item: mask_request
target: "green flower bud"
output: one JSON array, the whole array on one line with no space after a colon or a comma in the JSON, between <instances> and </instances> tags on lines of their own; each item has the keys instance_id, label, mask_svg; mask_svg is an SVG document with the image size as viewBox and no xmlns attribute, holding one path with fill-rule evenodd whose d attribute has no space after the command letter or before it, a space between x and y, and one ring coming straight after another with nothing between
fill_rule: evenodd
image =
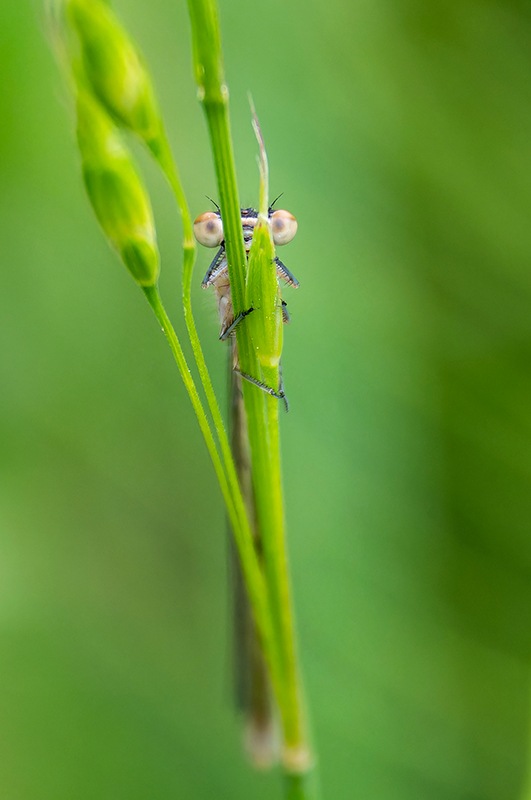
<instances>
[{"instance_id":1,"label":"green flower bud","mask_svg":"<svg viewBox=\"0 0 531 800\"><path fill-rule=\"evenodd\" d=\"M160 137L161 121L151 80L139 52L107 4L101 0L68 0L68 17L79 38L81 49L81 59L85 75L92 91L118 125L128 128L149 144Z\"/></svg>"},{"instance_id":2,"label":"green flower bud","mask_svg":"<svg viewBox=\"0 0 531 800\"><path fill-rule=\"evenodd\" d=\"M154 286L157 282L159 271L159 259L154 222L149 198L136 169L130 153L124 145L115 126L87 92L79 91L77 103L77 137L81 155L84 183L95 214L104 232L137 283L142 286Z\"/></svg>"}]
</instances>

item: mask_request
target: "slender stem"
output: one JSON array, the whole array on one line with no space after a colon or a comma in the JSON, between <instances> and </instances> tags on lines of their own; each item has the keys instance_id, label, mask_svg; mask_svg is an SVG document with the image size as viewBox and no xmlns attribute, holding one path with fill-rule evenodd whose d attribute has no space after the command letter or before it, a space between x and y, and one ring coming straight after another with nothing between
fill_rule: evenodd
<instances>
[{"instance_id":1,"label":"slender stem","mask_svg":"<svg viewBox=\"0 0 531 800\"><path fill-rule=\"evenodd\" d=\"M281 641L287 704L289 708L288 718L292 723L286 734L286 747L295 749L295 754L289 750L289 757L297 755L297 747L303 738L303 717L297 711L302 708L296 651L296 643L288 565L283 505L279 420L279 402L268 395L265 399L265 427L249 434L259 440L267 444L268 472L263 475L255 493L261 502L267 503L263 513L269 514L271 521L267 537L263 536L264 561L277 632ZM250 319L250 333L256 346L263 382L277 391L280 389L280 360L282 349L282 316L274 257L274 249L268 222L269 210L268 190L269 174L267 153L258 117L251 100L253 126L259 147L260 192L258 221L249 258L249 269L247 281L247 306L257 297L261 312Z\"/></svg>"},{"instance_id":2,"label":"slender stem","mask_svg":"<svg viewBox=\"0 0 531 800\"><path fill-rule=\"evenodd\" d=\"M194 357L217 435L229 483L239 515L243 518L246 514L231 450L223 419L201 345L193 314L191 299L192 278L196 251L192 220L179 174L168 143L164 139L164 146L156 156L171 186L183 220L183 260L182 293L185 321Z\"/></svg>"},{"instance_id":3,"label":"slender stem","mask_svg":"<svg viewBox=\"0 0 531 800\"><path fill-rule=\"evenodd\" d=\"M197 417L200 428L205 440L231 519L235 521L239 530L240 522L237 517L234 502L211 428L199 396L180 343L174 329L162 303L159 291L157 286L143 287L144 293L165 335L175 360L177 364L186 389Z\"/></svg>"},{"instance_id":4,"label":"slender stem","mask_svg":"<svg viewBox=\"0 0 531 800\"><path fill-rule=\"evenodd\" d=\"M263 539L267 581L275 632L280 642L282 677L282 686L277 695L285 742L284 764L287 771L302 772L308 769L310 761L295 644L295 634L290 596L285 539L278 431L278 405L249 383L244 381L243 387L251 448L253 480L260 532ZM246 257L243 241L239 200L228 110L228 90L225 86L217 5L215 0L189 0L189 10L192 26L195 74L199 87L199 96L205 111L213 152L226 245L233 306L236 312L244 308L246 272ZM259 367L246 326L241 324L236 331L241 370L247 374L259 375Z\"/></svg>"},{"instance_id":5,"label":"slender stem","mask_svg":"<svg viewBox=\"0 0 531 800\"><path fill-rule=\"evenodd\" d=\"M234 466L231 458L237 490L229 484L224 467L219 455L214 437L179 341L162 303L157 286L142 289L165 335L180 372L203 434L221 489L235 538L258 629L263 643L265 657L270 670L272 682L276 692L281 692L280 658L272 624L266 587L253 542L253 538L243 500L237 481Z\"/></svg>"},{"instance_id":6,"label":"slender stem","mask_svg":"<svg viewBox=\"0 0 531 800\"><path fill-rule=\"evenodd\" d=\"M284 721L286 744L289 748L296 748L301 738L300 719L297 710L296 660L294 654L294 629L290 609L289 581L283 547L283 511L280 472L271 467L271 463L280 465L278 421L278 403L274 402L272 419L277 421L272 428L276 449L272 459L263 445L267 440L261 427L250 436L255 455L256 476L261 487L272 487L261 492L261 497L271 496L273 502L262 507L262 516L271 515L270 527L279 532L281 536L265 537L264 552L268 577L272 623L276 631L271 644L263 640L263 647L274 651L265 653L267 664L275 663L277 673L286 673L281 685L277 680L276 691ZM173 190L183 221L183 245L184 257L182 285L185 320L195 360L216 431L228 480L228 485L235 507L235 513L243 530L240 535L247 539L251 535L247 512L242 496L233 457L220 410L197 332L191 304L191 286L195 252L192 221L180 178L168 142L164 137L155 154ZM251 392L248 401L253 407L252 419L266 420L264 413L264 398L260 392ZM221 147L223 159L228 157L226 147ZM241 222L238 216L238 235L241 240Z\"/></svg>"},{"instance_id":7,"label":"slender stem","mask_svg":"<svg viewBox=\"0 0 531 800\"><path fill-rule=\"evenodd\" d=\"M206 94L203 104L207 118L214 159L228 260L232 302L235 310L244 309L245 297L245 284L247 268L247 259L243 239L239 196L236 179L236 173L228 109L228 90L222 100L212 103ZM240 337L237 344L241 346ZM240 326L241 331L245 326Z\"/></svg>"},{"instance_id":8,"label":"slender stem","mask_svg":"<svg viewBox=\"0 0 531 800\"><path fill-rule=\"evenodd\" d=\"M240 488L235 464L222 416L197 332L191 304L191 288L193 269L195 258L195 246L191 217L179 174L168 144L164 139L163 145L155 155L166 175L174 193L183 221L183 249L184 253L182 287L185 321L194 356L211 415L213 420L236 513L245 537L250 535L251 530L247 512Z\"/></svg>"},{"instance_id":9,"label":"slender stem","mask_svg":"<svg viewBox=\"0 0 531 800\"><path fill-rule=\"evenodd\" d=\"M279 420L280 402L267 394L265 399L267 410L268 476L263 477L267 482L261 494L262 501L267 501L268 509L263 511L270 516L269 535L264 541L265 558L268 582L274 603L274 617L281 638L284 675L286 683L286 701L289 705L287 717L290 721L290 728L286 733L286 746L297 750L300 746L304 747L305 725L303 702L301 695L299 670L297 661L296 638L291 592L286 542L281 467Z\"/></svg>"},{"instance_id":10,"label":"slender stem","mask_svg":"<svg viewBox=\"0 0 531 800\"><path fill-rule=\"evenodd\" d=\"M195 76L199 88L198 95L206 113L214 159L228 260L232 299L234 310L243 309L245 291L246 257L241 224L240 205L228 109L228 88L225 84L217 0L188 0L193 43ZM238 336L238 345L242 344Z\"/></svg>"}]
</instances>

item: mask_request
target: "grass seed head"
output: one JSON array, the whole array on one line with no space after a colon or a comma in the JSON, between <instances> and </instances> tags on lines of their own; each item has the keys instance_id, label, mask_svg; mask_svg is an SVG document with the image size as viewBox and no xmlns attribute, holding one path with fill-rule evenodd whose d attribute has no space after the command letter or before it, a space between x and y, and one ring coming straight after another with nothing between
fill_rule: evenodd
<instances>
[{"instance_id":1,"label":"grass seed head","mask_svg":"<svg viewBox=\"0 0 531 800\"><path fill-rule=\"evenodd\" d=\"M81 156L83 177L88 196L99 223L111 244L116 250L135 281L142 286L153 286L157 283L159 271L159 259L154 222L149 197L140 178L129 150L125 146L116 127L87 92L80 90L77 99L77 137Z\"/></svg>"},{"instance_id":2,"label":"grass seed head","mask_svg":"<svg viewBox=\"0 0 531 800\"><path fill-rule=\"evenodd\" d=\"M118 125L128 128L149 144L160 136L161 120L151 80L140 53L108 5L100 0L67 0L67 18L79 38L81 60L85 76L92 91Z\"/></svg>"}]
</instances>

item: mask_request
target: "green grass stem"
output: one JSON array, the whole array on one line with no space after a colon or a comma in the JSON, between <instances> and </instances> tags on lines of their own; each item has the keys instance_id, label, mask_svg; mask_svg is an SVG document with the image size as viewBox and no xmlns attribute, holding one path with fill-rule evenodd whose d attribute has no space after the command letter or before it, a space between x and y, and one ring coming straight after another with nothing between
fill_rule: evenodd
<instances>
[{"instance_id":1,"label":"green grass stem","mask_svg":"<svg viewBox=\"0 0 531 800\"><path fill-rule=\"evenodd\" d=\"M182 293L185 321L193 353L214 425L222 456L228 490L234 504L234 515L230 517L232 525L234 519L237 526L236 535L243 542L237 546L241 549L244 543L247 551L251 551L247 544L254 541L245 504L242 495L233 457L222 416L196 328L191 301L191 288L196 249L191 217L179 174L167 141L164 139L163 146L154 153L171 186L183 220L183 264ZM280 676L282 655L277 645L277 637L268 637L267 632L263 642L266 660L272 667L275 673L271 679L279 695L284 689L275 675ZM245 579L252 580L257 571L253 569ZM264 621L257 625L261 631L264 627ZM256 558L253 544L252 551ZM250 592L251 598L253 591L252 586Z\"/></svg>"},{"instance_id":2,"label":"green grass stem","mask_svg":"<svg viewBox=\"0 0 531 800\"><path fill-rule=\"evenodd\" d=\"M286 549L278 419L278 402L244 380L243 386L252 460L253 482L260 531L264 547L265 571L275 634L279 643L282 685L280 691L275 688L282 723L284 742L284 766L287 771L302 773L309 769L311 762L295 643L295 635ZM188 0L194 49L194 64L200 99L206 115L216 172L227 253L233 305L236 312L244 307L247 262L242 233L239 199L229 119L228 92L225 84L217 3L213 0ZM236 331L241 371L251 375L260 375L260 369L246 325L239 325Z\"/></svg>"},{"instance_id":3,"label":"green grass stem","mask_svg":"<svg viewBox=\"0 0 531 800\"><path fill-rule=\"evenodd\" d=\"M235 538L258 629L263 642L265 655L271 674L272 682L276 692L281 692L281 683L279 659L270 613L266 586L256 553L246 511L233 467L237 490L229 482L211 428L181 346L174 329L162 303L158 287L145 287L143 291L162 329L178 367L193 407L219 482Z\"/></svg>"}]
</instances>

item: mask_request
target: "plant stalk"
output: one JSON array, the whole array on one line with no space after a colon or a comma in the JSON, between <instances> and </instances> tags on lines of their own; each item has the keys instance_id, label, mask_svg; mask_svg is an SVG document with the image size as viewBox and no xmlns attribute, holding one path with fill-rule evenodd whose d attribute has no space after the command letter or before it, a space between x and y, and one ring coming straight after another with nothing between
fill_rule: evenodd
<instances>
[{"instance_id":1,"label":"plant stalk","mask_svg":"<svg viewBox=\"0 0 531 800\"><path fill-rule=\"evenodd\" d=\"M235 468L231 457L232 468L236 487L235 492L233 481L229 482L208 420L177 336L160 298L158 287L143 287L144 293L165 335L180 372L193 407L219 482L235 538L244 576L252 604L257 626L264 649L264 653L275 692L282 692L280 658L272 623L266 586L254 546L246 510L236 477ZM226 446L230 450L227 439Z\"/></svg>"},{"instance_id":2,"label":"plant stalk","mask_svg":"<svg viewBox=\"0 0 531 800\"><path fill-rule=\"evenodd\" d=\"M264 548L265 572L275 635L279 643L282 685L280 690L273 684L280 713L285 744L283 762L287 772L304 773L311 765L295 642L295 635L286 552L278 420L278 402L243 380L244 396L251 449L254 490L260 531ZM188 0L192 29L195 73L199 88L199 97L205 112L214 158L224 230L233 305L236 313L244 308L247 260L243 240L240 208L228 111L228 91L225 85L218 14L216 0ZM246 327L243 323L236 330L241 371L251 375L259 375L259 365Z\"/></svg>"}]
</instances>

